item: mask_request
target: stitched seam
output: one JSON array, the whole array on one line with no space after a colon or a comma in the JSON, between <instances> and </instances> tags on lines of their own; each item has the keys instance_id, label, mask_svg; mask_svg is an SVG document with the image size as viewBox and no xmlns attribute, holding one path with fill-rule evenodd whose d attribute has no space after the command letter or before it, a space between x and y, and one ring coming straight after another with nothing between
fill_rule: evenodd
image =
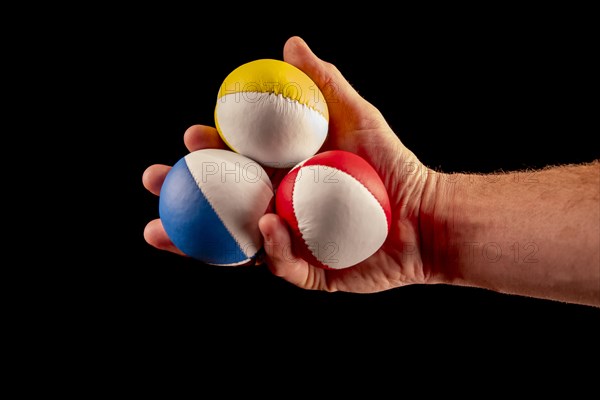
<instances>
[{"instance_id":1,"label":"stitched seam","mask_svg":"<svg viewBox=\"0 0 600 400\"><path fill-rule=\"evenodd\" d=\"M369 193L376 201L379 205L383 213L384 217L386 221L386 226L387 224L389 229L389 227L385 210L382 204L365 183L359 179L345 172L346 171L339 170L339 171L348 175L356 181L360 183ZM334 169L338 170L337 168ZM387 188L386 191L387 193Z\"/></svg>"},{"instance_id":2,"label":"stitched seam","mask_svg":"<svg viewBox=\"0 0 600 400\"><path fill-rule=\"evenodd\" d=\"M326 121L328 120L324 113L323 113L316 108L310 105L303 102L290 97L287 97L282 94L271 92L242 91L240 93L250 93L260 95L267 95L265 96L261 96L260 99L254 100L256 102L261 101L268 96L273 96L277 97L277 104L287 103L294 102L315 112L325 119ZM233 95L235 94L229 94L226 96Z\"/></svg>"},{"instance_id":3,"label":"stitched seam","mask_svg":"<svg viewBox=\"0 0 600 400\"><path fill-rule=\"evenodd\" d=\"M379 200L368 187L364 182L350 174L344 171L337 168L334 168L334 169L347 175L357 182L359 182L375 200L376 202L380 207L387 225L388 225L387 218L384 207L383 206ZM329 167L332 168L334 167Z\"/></svg>"},{"instance_id":4,"label":"stitched seam","mask_svg":"<svg viewBox=\"0 0 600 400\"><path fill-rule=\"evenodd\" d=\"M230 235L236 243L242 254L247 257L246 253L245 253L241 244L236 237L230 230L228 226L224 223L219 214L214 207L211 200L207 194L201 189L200 183L193 171L189 167L186 162L187 168L194 180L198 189L204 196L207 202L225 229ZM251 257L244 260L247 261L251 259Z\"/></svg>"},{"instance_id":5,"label":"stitched seam","mask_svg":"<svg viewBox=\"0 0 600 400\"><path fill-rule=\"evenodd\" d=\"M312 249L308 245L301 228L300 229L299 223L295 208L294 195L296 187L296 182L292 185L292 189L291 198L292 199L291 203L294 217L296 218L296 225L298 226L298 230L306 247L316 260L317 260L322 264L319 259L314 253ZM301 172L302 165L298 168L298 173L295 178L297 181L298 177L298 176Z\"/></svg>"}]
</instances>

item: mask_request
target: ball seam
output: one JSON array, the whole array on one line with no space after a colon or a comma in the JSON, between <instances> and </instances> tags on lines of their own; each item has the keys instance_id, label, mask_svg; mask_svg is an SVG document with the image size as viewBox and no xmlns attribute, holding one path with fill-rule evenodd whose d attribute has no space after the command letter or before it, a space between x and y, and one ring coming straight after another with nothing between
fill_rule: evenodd
<instances>
[{"instance_id":1,"label":"ball seam","mask_svg":"<svg viewBox=\"0 0 600 400\"><path fill-rule=\"evenodd\" d=\"M296 189L296 182L292 185L291 200L291 204L293 212L293 215L296 220L296 224L298 227L298 231L300 234L302 238L302 240L306 248L315 259L315 260L319 261L320 264L324 265L326 265L321 262L320 261L317 255L315 255L313 251L307 243L307 242L297 220L297 216L296 211L294 200L294 193ZM298 173L302 172L299 169ZM297 180L298 176L298 174L295 179ZM300 169L302 168L300 165Z\"/></svg>"},{"instance_id":2,"label":"ball seam","mask_svg":"<svg viewBox=\"0 0 600 400\"><path fill-rule=\"evenodd\" d=\"M224 222L219 214L214 207L212 201L209 197L208 194L203 191L198 179L192 170L188 165L188 169L196 184L201 193L203 194L207 202L211 208L214 213L222 224L225 229L236 243L242 254L247 257L244 261L246 262L249 261L258 254L258 252L251 257L246 256L248 255L244 251L242 245L230 229ZM187 166L187 161L186 164Z\"/></svg>"},{"instance_id":3,"label":"ball seam","mask_svg":"<svg viewBox=\"0 0 600 400\"><path fill-rule=\"evenodd\" d=\"M367 184L358 178L344 171L334 167L331 167L339 171L348 175L354 179L362 185L376 201L377 203L380 207L388 224L388 229L390 229L390 226L387 220L387 215L384 208L382 203L379 200L369 188ZM385 188L385 185L382 186ZM386 187L386 191L387 193L387 189Z\"/></svg>"}]
</instances>

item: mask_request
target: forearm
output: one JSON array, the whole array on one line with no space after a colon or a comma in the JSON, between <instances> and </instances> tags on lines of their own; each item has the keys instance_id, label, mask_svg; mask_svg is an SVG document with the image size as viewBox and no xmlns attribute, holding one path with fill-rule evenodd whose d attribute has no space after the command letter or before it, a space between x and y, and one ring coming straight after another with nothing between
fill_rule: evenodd
<instances>
[{"instance_id":1,"label":"forearm","mask_svg":"<svg viewBox=\"0 0 600 400\"><path fill-rule=\"evenodd\" d=\"M554 167L538 171L488 175L444 174L433 174L426 185L436 193L430 212L434 220L430 233L436 256L431 260L432 280L445 283L485 288L501 292L600 306L600 162L584 165Z\"/></svg>"}]
</instances>

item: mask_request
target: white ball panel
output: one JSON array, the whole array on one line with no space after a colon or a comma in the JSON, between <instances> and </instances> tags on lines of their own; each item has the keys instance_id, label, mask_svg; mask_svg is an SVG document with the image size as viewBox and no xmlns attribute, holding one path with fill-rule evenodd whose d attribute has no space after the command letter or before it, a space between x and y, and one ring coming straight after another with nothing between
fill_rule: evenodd
<instances>
[{"instance_id":1,"label":"white ball panel","mask_svg":"<svg viewBox=\"0 0 600 400\"><path fill-rule=\"evenodd\" d=\"M255 92L245 92L225 95L218 100L215 113L220 129L226 140L233 149L265 165L277 167L291 167L311 156L317 152L325 140L328 129L328 121L323 115L310 107L276 94Z\"/></svg>"},{"instance_id":2,"label":"white ball panel","mask_svg":"<svg viewBox=\"0 0 600 400\"><path fill-rule=\"evenodd\" d=\"M207 149L188 154L185 158L188 167L198 186L227 229L235 239L248 257L253 257L262 245L262 237L258 228L257 221L265 212L274 194L270 180L261 166L257 163L239 154L227 150ZM247 201L250 197L255 201Z\"/></svg>"},{"instance_id":3,"label":"white ball panel","mask_svg":"<svg viewBox=\"0 0 600 400\"><path fill-rule=\"evenodd\" d=\"M387 220L381 205L363 184L347 173L327 166L310 165L301 167L293 192L293 206L300 231L307 245L315 257L328 266L335 269L345 268L359 263L377 251L387 237Z\"/></svg>"}]
</instances>

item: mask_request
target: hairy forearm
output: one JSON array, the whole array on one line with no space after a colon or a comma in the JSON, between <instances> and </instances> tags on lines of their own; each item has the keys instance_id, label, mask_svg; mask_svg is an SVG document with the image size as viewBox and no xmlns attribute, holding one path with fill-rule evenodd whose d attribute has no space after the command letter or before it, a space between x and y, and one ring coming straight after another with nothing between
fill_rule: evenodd
<instances>
[{"instance_id":1,"label":"hairy forearm","mask_svg":"<svg viewBox=\"0 0 600 400\"><path fill-rule=\"evenodd\" d=\"M430 260L432 281L460 285L481 287L501 292L576 303L600 306L600 162L595 163L552 167L537 171L484 175L452 174L431 174L426 187L436 196L429 204L432 223L429 228L423 227L425 235L431 237L435 256Z\"/></svg>"}]
</instances>

